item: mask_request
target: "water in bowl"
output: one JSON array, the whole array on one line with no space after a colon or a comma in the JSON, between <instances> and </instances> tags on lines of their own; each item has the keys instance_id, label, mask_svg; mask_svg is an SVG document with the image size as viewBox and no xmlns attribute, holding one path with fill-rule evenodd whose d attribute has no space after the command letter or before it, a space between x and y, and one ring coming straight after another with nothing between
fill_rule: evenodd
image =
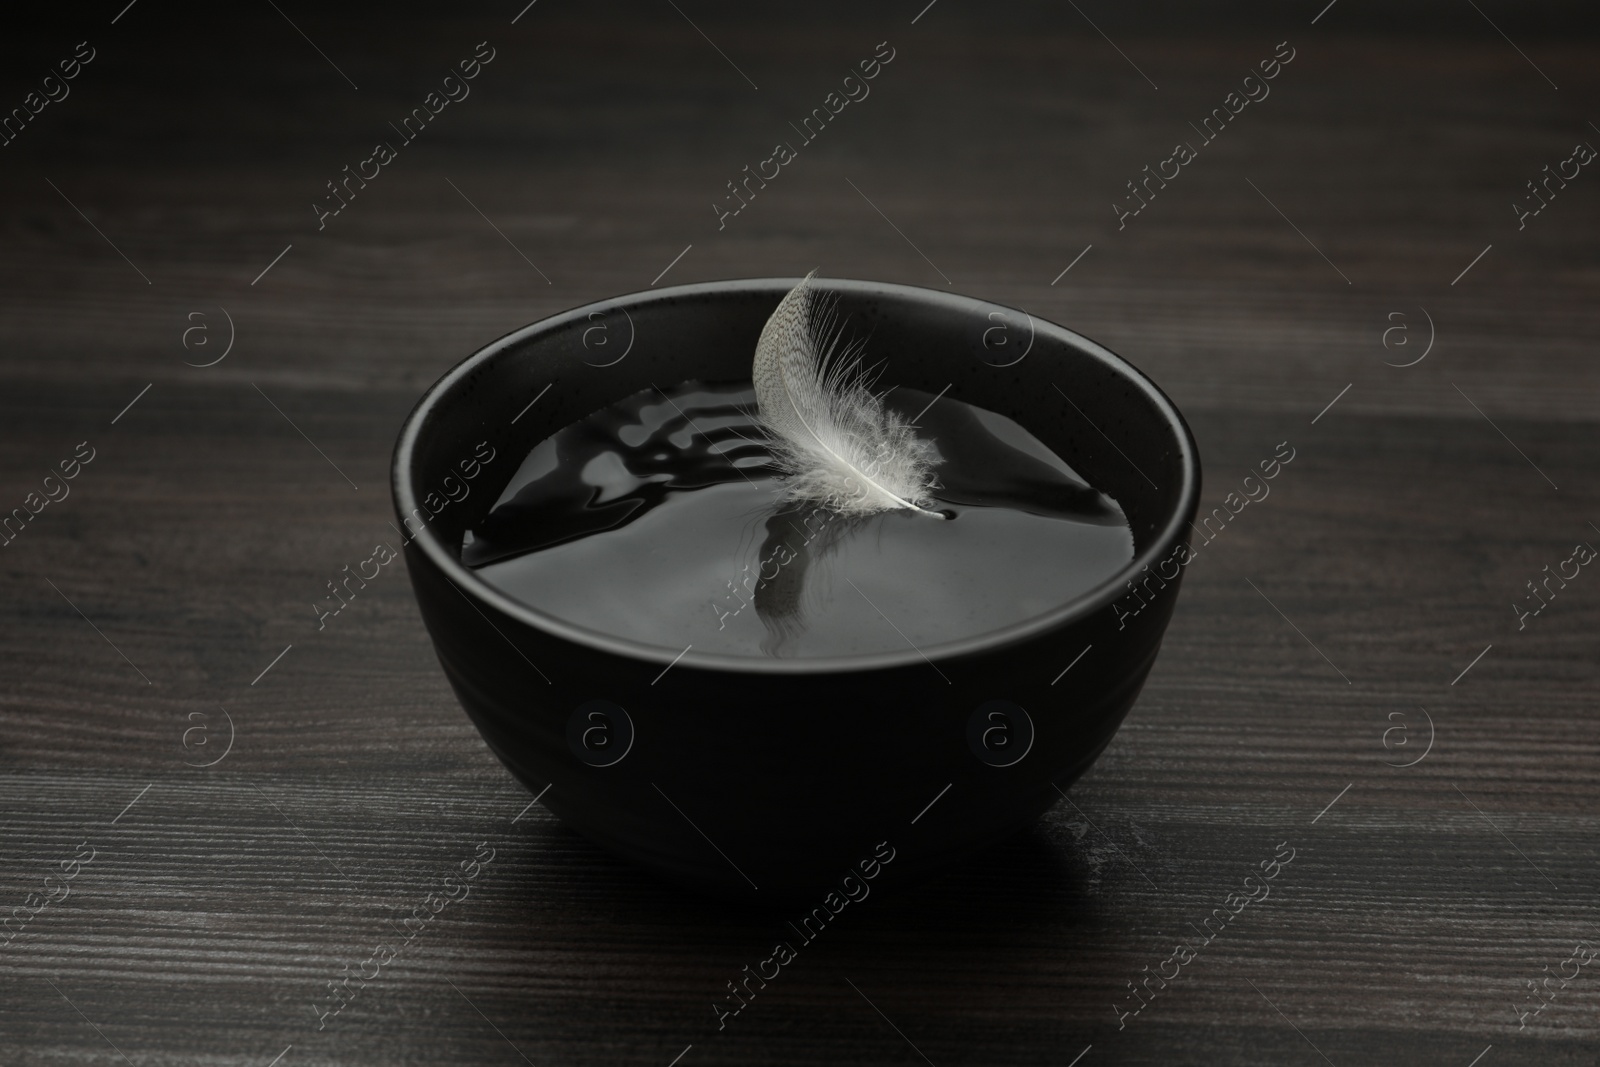
<instances>
[{"instance_id":1,"label":"water in bowl","mask_svg":"<svg viewBox=\"0 0 1600 1067\"><path fill-rule=\"evenodd\" d=\"M685 649L757 657L796 658L918 651L995 631L1043 614L1103 583L1133 559L1133 538L1124 511L1013 420L977 406L899 386L885 400L939 450L937 502L947 521L903 510L847 519L820 507L779 503L784 483L768 457L751 384L685 382L668 390L643 390L560 430L532 449L488 516L464 537L462 560L488 582L526 604L587 629L681 652Z\"/></svg>"}]
</instances>

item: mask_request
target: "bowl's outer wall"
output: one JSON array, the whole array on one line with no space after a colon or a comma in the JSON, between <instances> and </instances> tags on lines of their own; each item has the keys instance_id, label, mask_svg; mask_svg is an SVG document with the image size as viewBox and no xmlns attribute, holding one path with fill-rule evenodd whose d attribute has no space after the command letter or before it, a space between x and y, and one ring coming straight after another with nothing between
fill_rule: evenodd
<instances>
[{"instance_id":1,"label":"bowl's outer wall","mask_svg":"<svg viewBox=\"0 0 1600 1067\"><path fill-rule=\"evenodd\" d=\"M1147 676L1174 605L1182 574L1067 622L1017 639L865 669L788 673L724 669L688 657L662 673L676 649L645 655L619 653L615 641L576 640L502 610L476 579L448 570L411 538L404 551L422 615L451 684L494 752L562 820L609 849L684 885L725 895L792 904L817 899L884 841L896 852L877 884L922 876L1011 832L1047 808L1107 745ZM422 525L455 557L463 531L486 513L530 447L560 428L637 390L687 380L747 380L755 339L792 279L686 287L628 298L547 320L489 346L471 371L419 405L408 464L397 449L396 508L409 533ZM1099 347L998 305L906 287L824 282L840 290L841 310L884 367L880 383L940 391L1016 419L1125 507L1140 552L1153 547L1166 557L1195 512L1199 470L1187 427ZM634 736L624 759L603 768L579 760L567 740L573 711L594 699L625 708ZM968 740L969 719L990 699L1025 708L1035 735L1025 757L1004 768L980 760ZM484 440L496 453L470 483L460 473ZM448 476L465 497L448 503L435 491Z\"/></svg>"}]
</instances>

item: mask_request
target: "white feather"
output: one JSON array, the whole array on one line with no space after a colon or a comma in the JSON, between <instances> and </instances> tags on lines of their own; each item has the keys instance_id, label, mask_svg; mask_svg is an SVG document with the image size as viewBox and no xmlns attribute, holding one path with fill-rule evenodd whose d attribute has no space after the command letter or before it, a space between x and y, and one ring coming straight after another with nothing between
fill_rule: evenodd
<instances>
[{"instance_id":1,"label":"white feather","mask_svg":"<svg viewBox=\"0 0 1600 1067\"><path fill-rule=\"evenodd\" d=\"M817 503L848 517L904 508L942 519L932 508L934 449L916 436L915 428L871 391L854 347L840 344L840 331L830 302L817 297L809 275L783 298L763 328L754 358L752 374L760 421L773 438L773 457L787 476L785 500Z\"/></svg>"}]
</instances>

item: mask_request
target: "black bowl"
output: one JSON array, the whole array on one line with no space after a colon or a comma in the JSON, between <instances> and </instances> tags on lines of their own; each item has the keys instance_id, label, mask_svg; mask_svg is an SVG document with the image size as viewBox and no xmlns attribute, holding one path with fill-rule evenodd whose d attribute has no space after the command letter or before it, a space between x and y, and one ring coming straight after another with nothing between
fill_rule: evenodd
<instances>
[{"instance_id":1,"label":"black bowl","mask_svg":"<svg viewBox=\"0 0 1600 1067\"><path fill-rule=\"evenodd\" d=\"M1014 418L1122 506L1132 525L1136 557L1121 574L1044 615L977 637L900 653L790 660L673 651L584 629L496 591L459 561L463 532L483 519L533 445L572 422L653 384L746 379L763 322L798 278L700 283L632 294L558 314L501 338L453 368L424 395L401 430L393 460L393 489L415 595L445 674L492 750L562 821L612 852L693 889L774 904L839 902L838 887L858 896L869 874L880 886L933 873L1023 827L1050 807L1106 746L1143 686L1174 606L1201 479L1195 443L1179 412L1155 385L1119 357L1080 335L1009 308L945 292L883 283L819 279L884 366L879 388L901 385L950 396Z\"/></svg>"}]
</instances>

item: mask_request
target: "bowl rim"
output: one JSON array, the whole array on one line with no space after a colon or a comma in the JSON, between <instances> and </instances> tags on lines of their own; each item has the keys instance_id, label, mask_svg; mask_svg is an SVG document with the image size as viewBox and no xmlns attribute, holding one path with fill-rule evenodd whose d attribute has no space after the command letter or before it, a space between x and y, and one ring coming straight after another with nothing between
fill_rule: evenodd
<instances>
[{"instance_id":1,"label":"bowl rim","mask_svg":"<svg viewBox=\"0 0 1600 1067\"><path fill-rule=\"evenodd\" d=\"M1201 473L1194 436L1176 406L1150 378L1120 356L1086 336L1020 309L972 296L899 283L819 277L812 280L822 288L872 295L887 294L967 312L977 304L1024 314L1037 330L1080 350L1140 390L1172 428L1178 445L1182 483L1175 507L1156 536L1125 567L1086 592L1042 614L970 637L901 651L784 659L688 649L675 655L670 649L584 627L529 605L492 586L454 556L426 524L405 542L416 547L477 608L489 607L547 635L631 660L709 670L778 675L805 675L879 670L947 660L1015 645L1096 614L1124 595L1126 585L1173 550L1198 503ZM772 290L782 293L800 283L800 278L763 277L706 281L633 292L588 303L540 319L501 336L454 365L424 392L402 424L391 460L391 491L398 517L408 516L419 505L409 474L423 424L459 383L512 347L536 336L588 319L592 312L691 297Z\"/></svg>"}]
</instances>

